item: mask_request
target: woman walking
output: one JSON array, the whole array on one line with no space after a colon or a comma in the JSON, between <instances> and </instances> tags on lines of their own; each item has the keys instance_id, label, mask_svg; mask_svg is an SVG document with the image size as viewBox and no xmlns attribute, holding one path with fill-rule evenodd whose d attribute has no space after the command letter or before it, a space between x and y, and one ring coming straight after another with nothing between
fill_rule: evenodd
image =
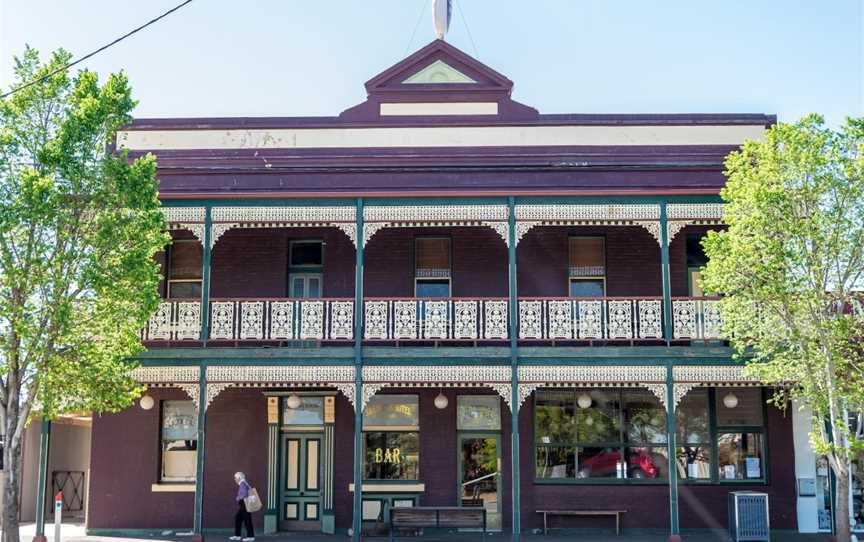
<instances>
[{"instance_id":1,"label":"woman walking","mask_svg":"<svg viewBox=\"0 0 864 542\"><path fill-rule=\"evenodd\" d=\"M235 529L234 536L229 537L231 541L254 542L255 538L251 514L246 507L245 500L249 495L251 487L246 480L245 474L241 472L234 473L234 479L238 486L238 491L236 497L238 508L235 518ZM245 525L246 537L241 537L241 527Z\"/></svg>"}]
</instances>

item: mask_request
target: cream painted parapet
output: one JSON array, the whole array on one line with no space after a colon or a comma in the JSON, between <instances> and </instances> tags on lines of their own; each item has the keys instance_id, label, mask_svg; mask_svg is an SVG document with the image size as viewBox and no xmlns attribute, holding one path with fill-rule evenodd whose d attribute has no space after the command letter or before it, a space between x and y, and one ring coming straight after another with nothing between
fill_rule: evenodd
<instances>
[{"instance_id":1,"label":"cream painted parapet","mask_svg":"<svg viewBox=\"0 0 864 542\"><path fill-rule=\"evenodd\" d=\"M212 219L211 248L222 235L230 229L239 228L314 227L335 227L343 231L356 247L356 208L352 206L286 206L282 207L270 206L237 206L233 207L212 207Z\"/></svg>"},{"instance_id":2,"label":"cream painted parapet","mask_svg":"<svg viewBox=\"0 0 864 542\"><path fill-rule=\"evenodd\" d=\"M375 234L383 228L400 227L430 227L445 226L449 227L476 226L483 226L492 228L508 244L508 223L509 211L507 205L493 204L485 204L466 205L457 204L453 205L369 205L363 207L364 230L363 243L364 247Z\"/></svg>"},{"instance_id":3,"label":"cream painted parapet","mask_svg":"<svg viewBox=\"0 0 864 542\"><path fill-rule=\"evenodd\" d=\"M196 410L200 407L199 387L200 369L196 366L168 366L164 367L139 367L131 370L130 377L149 388L178 388L182 390L193 400Z\"/></svg>"},{"instance_id":4,"label":"cream painted parapet","mask_svg":"<svg viewBox=\"0 0 864 542\"><path fill-rule=\"evenodd\" d=\"M689 225L719 225L723 224L724 205L720 203L689 203L685 204L671 203L667 205L667 227L668 239L670 243L679 232L685 227Z\"/></svg>"},{"instance_id":5,"label":"cream painted parapet","mask_svg":"<svg viewBox=\"0 0 864 542\"><path fill-rule=\"evenodd\" d=\"M536 366L519 366L518 371L518 389L519 407L536 389L548 387L642 387L654 394L665 407L667 406L666 385L667 369L663 366L642 365L616 366L579 366L540 365Z\"/></svg>"},{"instance_id":6,"label":"cream painted parapet","mask_svg":"<svg viewBox=\"0 0 864 542\"><path fill-rule=\"evenodd\" d=\"M540 226L600 225L607 226L637 226L646 229L660 244L660 204L517 204L515 208L516 226L516 241L517 245L524 235L534 227Z\"/></svg>"},{"instance_id":7,"label":"cream painted parapet","mask_svg":"<svg viewBox=\"0 0 864 542\"><path fill-rule=\"evenodd\" d=\"M764 124L746 125L642 125L616 126L588 125L502 126L353 127L226 129L129 129L118 131L117 146L132 151L262 149L330 149L470 147L602 146L713 145L737 146L748 140L763 140L765 130Z\"/></svg>"},{"instance_id":8,"label":"cream painted parapet","mask_svg":"<svg viewBox=\"0 0 864 542\"><path fill-rule=\"evenodd\" d=\"M692 366L677 366L673 368L673 411L690 390L703 386L715 386L734 387L739 386L758 387L764 385L758 380L744 373L745 366L708 366L694 365Z\"/></svg>"},{"instance_id":9,"label":"cream painted parapet","mask_svg":"<svg viewBox=\"0 0 864 542\"><path fill-rule=\"evenodd\" d=\"M354 385L355 370L353 366L219 366L207 366L207 384L208 390L206 406L210 404L226 388L263 388L286 387L296 388L313 387L332 387L340 391L353 405L355 404Z\"/></svg>"},{"instance_id":10,"label":"cream painted parapet","mask_svg":"<svg viewBox=\"0 0 864 542\"><path fill-rule=\"evenodd\" d=\"M362 411L373 396L382 389L389 387L449 387L459 388L488 387L497 392L512 411L511 398L511 367L506 366L453 365L455 366L364 366L362 370L362 396L359 402L359 407Z\"/></svg>"}]
</instances>

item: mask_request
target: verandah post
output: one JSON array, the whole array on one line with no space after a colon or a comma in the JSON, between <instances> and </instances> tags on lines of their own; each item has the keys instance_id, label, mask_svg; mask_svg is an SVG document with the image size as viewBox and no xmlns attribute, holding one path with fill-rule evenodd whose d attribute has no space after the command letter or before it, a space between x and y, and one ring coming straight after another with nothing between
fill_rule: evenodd
<instances>
[{"instance_id":1,"label":"verandah post","mask_svg":"<svg viewBox=\"0 0 864 542\"><path fill-rule=\"evenodd\" d=\"M516 541L520 540L521 534L520 506L519 423L518 365L517 290L515 196L508 197L508 267L509 285L508 290L510 321L509 325L510 341L511 375L511 430L512 512L512 540Z\"/></svg>"},{"instance_id":2,"label":"verandah post","mask_svg":"<svg viewBox=\"0 0 864 542\"><path fill-rule=\"evenodd\" d=\"M201 320L201 326L200 339L205 347L208 338L209 318L209 300L210 278L211 256L212 249L211 245L212 225L212 207L208 205L205 209L205 223L203 239L202 270L201 301L200 308Z\"/></svg>"},{"instance_id":3,"label":"verandah post","mask_svg":"<svg viewBox=\"0 0 864 542\"><path fill-rule=\"evenodd\" d=\"M39 465L36 498L36 520L34 542L46 542L45 528L47 479L48 463L49 461L51 421L43 418L41 425L40 438Z\"/></svg>"},{"instance_id":4,"label":"verandah post","mask_svg":"<svg viewBox=\"0 0 864 542\"><path fill-rule=\"evenodd\" d=\"M363 264L364 252L363 213L364 203L362 198L356 198L356 247L355 280L354 333L355 389L354 398L355 405L354 436L354 465L353 478L354 482L352 536L352 541L357 542L361 541L362 515L362 366L362 326L363 310L362 306L363 298Z\"/></svg>"},{"instance_id":5,"label":"verandah post","mask_svg":"<svg viewBox=\"0 0 864 542\"><path fill-rule=\"evenodd\" d=\"M670 532L670 541L679 540L678 489L675 435L676 437L677 427L675 415L673 365L670 360L666 364L667 371L666 382L668 478L669 482ZM660 205L661 272L662 278L663 306L663 329L664 339L668 342L672 340L672 312L670 266L667 209L667 204L664 200Z\"/></svg>"},{"instance_id":6,"label":"verandah post","mask_svg":"<svg viewBox=\"0 0 864 542\"><path fill-rule=\"evenodd\" d=\"M196 477L194 504L194 514L193 527L194 539L203 541L203 530L202 523L203 509L205 454L205 435L207 398L207 380L206 376L207 368L206 362L201 362L199 372L197 407Z\"/></svg>"}]
</instances>

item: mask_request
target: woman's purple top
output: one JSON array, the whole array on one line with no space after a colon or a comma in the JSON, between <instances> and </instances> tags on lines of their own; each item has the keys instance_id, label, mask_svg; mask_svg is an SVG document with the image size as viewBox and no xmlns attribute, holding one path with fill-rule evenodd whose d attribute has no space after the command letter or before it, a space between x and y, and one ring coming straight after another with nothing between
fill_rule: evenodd
<instances>
[{"instance_id":1,"label":"woman's purple top","mask_svg":"<svg viewBox=\"0 0 864 542\"><path fill-rule=\"evenodd\" d=\"M236 500L238 502L244 500L249 494L249 490L250 486L245 479L240 481L238 485L238 490Z\"/></svg>"}]
</instances>

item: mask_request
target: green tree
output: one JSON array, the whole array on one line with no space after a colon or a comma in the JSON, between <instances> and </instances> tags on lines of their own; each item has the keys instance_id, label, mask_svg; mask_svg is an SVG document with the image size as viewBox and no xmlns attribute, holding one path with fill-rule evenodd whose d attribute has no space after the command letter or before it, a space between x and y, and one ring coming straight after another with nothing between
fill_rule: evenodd
<instances>
[{"instance_id":1,"label":"green tree","mask_svg":"<svg viewBox=\"0 0 864 542\"><path fill-rule=\"evenodd\" d=\"M164 219L159 209L154 158L149 156L130 161L124 153L112 154L110 145L118 128L129 121L134 104L126 76L112 73L102 85L94 72L80 71L73 77L65 70L0 101L0 424L4 439L3 458L6 472L2 524L4 542L18 542L18 509L21 474L21 439L28 420L37 415L50 419L65 412L114 411L130 405L141 389L129 376L127 360L142 348L138 334L158 302L159 270L152 256L167 243ZM67 64L70 55L60 49L46 63L41 63L37 51L29 47L15 61L15 87L40 78Z\"/></svg>"},{"instance_id":2,"label":"green tree","mask_svg":"<svg viewBox=\"0 0 864 542\"><path fill-rule=\"evenodd\" d=\"M813 114L794 124L779 124L768 129L763 142L750 141L728 156L725 163L728 182L724 190L726 232L711 232L703 242L709 261L702 276L706 290L725 296L721 303L725 333L739 356L747 361L747 371L767 384L779 386L773 401L782 408L794 399L812 411L811 443L817 452L826 456L837 479L836 527L839 541L850 541L849 508L850 459L864 444L850 423L849 412L864 412L864 369L861 340L864 335L864 320L852 307L859 307L864 269L864 119L850 119L836 131L826 127L822 118Z\"/></svg>"}]
</instances>

